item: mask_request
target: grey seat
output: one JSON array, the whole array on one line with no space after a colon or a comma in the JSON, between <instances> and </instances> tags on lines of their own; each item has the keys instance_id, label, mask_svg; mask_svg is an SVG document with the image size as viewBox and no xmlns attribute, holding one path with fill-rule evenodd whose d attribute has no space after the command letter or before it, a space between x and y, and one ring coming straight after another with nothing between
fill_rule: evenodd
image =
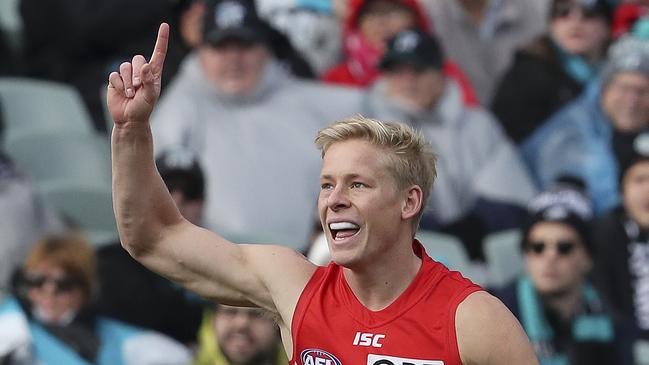
<instances>
[{"instance_id":1,"label":"grey seat","mask_svg":"<svg viewBox=\"0 0 649 365\"><path fill-rule=\"evenodd\" d=\"M524 271L523 257L520 251L521 230L513 229L505 231L494 233L487 236L484 241L484 251L488 264L491 284L496 287L502 287L514 279Z\"/></svg>"},{"instance_id":2,"label":"grey seat","mask_svg":"<svg viewBox=\"0 0 649 365\"><path fill-rule=\"evenodd\" d=\"M421 242L429 256L435 260L444 264L450 269L459 271L466 274L469 269L470 261L466 252L460 240L453 236L435 231L419 230L416 234L416 238Z\"/></svg>"},{"instance_id":3,"label":"grey seat","mask_svg":"<svg viewBox=\"0 0 649 365\"><path fill-rule=\"evenodd\" d=\"M77 90L65 84L47 81L24 78L0 78L0 103L2 107L2 118L5 124L5 141L7 142L25 135L36 133L53 132L81 134L89 135L94 133L93 124L90 116Z\"/></svg>"},{"instance_id":4,"label":"grey seat","mask_svg":"<svg viewBox=\"0 0 649 365\"><path fill-rule=\"evenodd\" d=\"M79 184L63 181L43 183L39 186L45 200L61 213L63 217L82 232L95 245L101 245L117 241L118 235L112 205L112 198L110 186L96 186Z\"/></svg>"},{"instance_id":5,"label":"grey seat","mask_svg":"<svg viewBox=\"0 0 649 365\"><path fill-rule=\"evenodd\" d=\"M57 132L47 131L48 132L29 134L10 139L5 145L6 151L15 162L19 169L29 176L37 184L60 180L73 181L79 184L96 186L101 185L110 186L111 176L110 147L106 139L94 134L87 135L63 134Z\"/></svg>"}]
</instances>

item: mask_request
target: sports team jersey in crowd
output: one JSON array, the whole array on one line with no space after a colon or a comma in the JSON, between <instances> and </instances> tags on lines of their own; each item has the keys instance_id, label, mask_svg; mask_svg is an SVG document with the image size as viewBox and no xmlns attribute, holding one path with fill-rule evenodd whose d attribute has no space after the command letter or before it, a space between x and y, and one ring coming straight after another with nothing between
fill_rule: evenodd
<instances>
[{"instance_id":1,"label":"sports team jersey in crowd","mask_svg":"<svg viewBox=\"0 0 649 365\"><path fill-rule=\"evenodd\" d=\"M306 286L297 303L292 325L293 353L289 365L461 365L456 338L455 323L455 314L457 307L469 294L482 289L456 272L449 271L446 267L430 258L420 243L415 240L412 245L415 252L422 260L422 266L411 284L392 304L380 311L370 311L359 302L345 280L342 267L334 263L318 268Z\"/></svg>"}]
</instances>

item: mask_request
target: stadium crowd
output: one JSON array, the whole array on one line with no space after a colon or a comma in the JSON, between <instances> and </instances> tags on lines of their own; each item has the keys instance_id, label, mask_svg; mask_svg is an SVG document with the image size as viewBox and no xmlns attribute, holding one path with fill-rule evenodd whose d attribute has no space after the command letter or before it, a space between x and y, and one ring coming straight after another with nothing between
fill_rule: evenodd
<instances>
[{"instance_id":1,"label":"stadium crowd","mask_svg":"<svg viewBox=\"0 0 649 365\"><path fill-rule=\"evenodd\" d=\"M121 247L112 212L109 144L112 122L105 106L107 77L135 54L149 54L160 22L170 23L171 34L160 99L151 119L157 167L181 214L192 223L217 231L236 243L283 243L304 253L313 262L327 266L329 256L316 211L321 158L313 142L318 131L336 120L355 115L411 125L425 136L437 155L437 175L417 236L431 257L458 271L499 297L520 321L542 365L649 364L649 0L254 0L49 0L3 0L0 10L0 364L128 364L272 365L288 363L273 318L259 309L235 307L209 302L143 267Z\"/></svg>"}]
</instances>

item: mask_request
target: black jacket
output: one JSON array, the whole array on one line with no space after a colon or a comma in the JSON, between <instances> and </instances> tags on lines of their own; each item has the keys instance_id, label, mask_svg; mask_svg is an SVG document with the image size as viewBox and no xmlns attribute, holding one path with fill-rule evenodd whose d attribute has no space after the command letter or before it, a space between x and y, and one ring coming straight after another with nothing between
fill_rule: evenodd
<instances>
[{"instance_id":1,"label":"black jacket","mask_svg":"<svg viewBox=\"0 0 649 365\"><path fill-rule=\"evenodd\" d=\"M582 91L582 86L567 74L560 61L558 52L549 37L541 37L516 53L512 65L501 80L492 102L491 109L503 125L506 132L514 142L520 143L547 119L552 114L577 96Z\"/></svg>"}]
</instances>

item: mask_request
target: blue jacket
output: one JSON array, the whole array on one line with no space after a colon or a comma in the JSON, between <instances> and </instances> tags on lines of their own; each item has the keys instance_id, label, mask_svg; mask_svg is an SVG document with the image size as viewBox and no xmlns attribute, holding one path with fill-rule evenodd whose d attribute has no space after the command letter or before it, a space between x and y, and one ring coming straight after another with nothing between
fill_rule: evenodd
<instances>
[{"instance_id":1,"label":"blue jacket","mask_svg":"<svg viewBox=\"0 0 649 365\"><path fill-rule=\"evenodd\" d=\"M581 178L585 183L593 200L596 213L601 213L613 207L619 202L618 181L618 166L612 146L613 130L611 122L602 109L600 101L601 85L597 79L589 85L577 99L549 118L539 129L523 142L521 149L522 155L539 187L543 190L550 188L557 177L564 175L570 175Z\"/></svg>"},{"instance_id":2,"label":"blue jacket","mask_svg":"<svg viewBox=\"0 0 649 365\"><path fill-rule=\"evenodd\" d=\"M92 365L80 356L76 352L53 335L37 322L29 318L15 299L10 297L0 303L0 360L10 357L19 363L36 363L46 365L64 364L69 365ZM96 365L188 364L191 359L190 354L184 346L164 336L103 317L97 317L96 329L100 343L96 361Z\"/></svg>"}]
</instances>

